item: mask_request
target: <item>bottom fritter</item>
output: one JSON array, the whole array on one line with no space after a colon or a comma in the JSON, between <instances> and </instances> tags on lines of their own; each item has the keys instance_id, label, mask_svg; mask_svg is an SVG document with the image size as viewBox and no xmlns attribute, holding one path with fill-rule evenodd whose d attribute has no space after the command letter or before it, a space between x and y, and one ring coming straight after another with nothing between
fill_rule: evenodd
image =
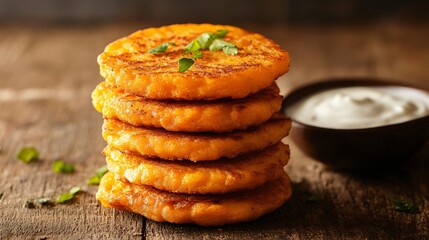
<instances>
[{"instance_id":1,"label":"bottom fritter","mask_svg":"<svg viewBox=\"0 0 429 240\"><path fill-rule=\"evenodd\" d=\"M178 223L191 223L206 226L217 226L234 223L254 220L265 214L270 212L281 206L286 200L290 198L292 191L290 181L286 173L279 179L272 181L252 190L239 192L216 195L192 195L166 192L149 186L141 186L115 180L113 173L109 172L103 178L96 196L103 206L137 213L155 221Z\"/></svg>"}]
</instances>

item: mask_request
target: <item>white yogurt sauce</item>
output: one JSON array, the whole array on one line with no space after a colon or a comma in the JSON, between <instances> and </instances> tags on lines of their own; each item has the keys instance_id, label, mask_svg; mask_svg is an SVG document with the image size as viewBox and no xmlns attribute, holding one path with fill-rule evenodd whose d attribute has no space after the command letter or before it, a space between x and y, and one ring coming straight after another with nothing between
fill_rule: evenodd
<instances>
[{"instance_id":1,"label":"white yogurt sauce","mask_svg":"<svg viewBox=\"0 0 429 240\"><path fill-rule=\"evenodd\" d=\"M429 95L422 91L413 88L390 86L384 87L349 87L332 89L323 91L307 96L295 103L287 109L287 114L293 119L308 125L328 128L341 129L355 129L375 127L399 123L429 115Z\"/></svg>"}]
</instances>

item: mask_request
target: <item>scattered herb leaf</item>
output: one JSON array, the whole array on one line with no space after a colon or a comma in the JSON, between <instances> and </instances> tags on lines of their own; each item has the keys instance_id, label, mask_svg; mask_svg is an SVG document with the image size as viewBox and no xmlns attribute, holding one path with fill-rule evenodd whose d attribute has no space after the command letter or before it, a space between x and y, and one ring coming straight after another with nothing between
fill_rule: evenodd
<instances>
[{"instance_id":1,"label":"scattered herb leaf","mask_svg":"<svg viewBox=\"0 0 429 240\"><path fill-rule=\"evenodd\" d=\"M53 201L52 203L51 198L45 197L40 197L42 198L31 199L27 199L24 205L25 208L30 208L28 209L36 208L36 203L41 206L46 206L53 205Z\"/></svg>"},{"instance_id":2,"label":"scattered herb leaf","mask_svg":"<svg viewBox=\"0 0 429 240\"><path fill-rule=\"evenodd\" d=\"M191 54L193 55L190 57L194 59L198 58L202 58L203 56L202 52L199 50L195 51Z\"/></svg>"},{"instance_id":3,"label":"scattered herb leaf","mask_svg":"<svg viewBox=\"0 0 429 240\"><path fill-rule=\"evenodd\" d=\"M190 58L181 58L179 61L179 72L182 73L189 69L194 63L194 62L195 61Z\"/></svg>"},{"instance_id":4,"label":"scattered herb leaf","mask_svg":"<svg viewBox=\"0 0 429 240\"><path fill-rule=\"evenodd\" d=\"M210 45L211 45L215 38L215 34L211 33L203 33L196 39L200 45L201 47L201 49L208 49Z\"/></svg>"},{"instance_id":5,"label":"scattered herb leaf","mask_svg":"<svg viewBox=\"0 0 429 240\"><path fill-rule=\"evenodd\" d=\"M108 170L107 165L104 165L96 170L95 175L91 176L87 181L87 184L90 185L99 185L102 177L108 172Z\"/></svg>"},{"instance_id":6,"label":"scattered herb leaf","mask_svg":"<svg viewBox=\"0 0 429 240\"><path fill-rule=\"evenodd\" d=\"M179 72L182 73L189 69L194 63L194 59L202 58L203 54L200 50L206 49L210 49L210 51L216 51L222 49L225 54L234 55L238 53L238 48L233 44L225 41L219 40L226 36L229 31L224 29L220 29L215 33L203 33L190 43L184 48L184 54L192 53L191 57L183 58L179 59ZM154 54L166 52L168 47L176 44L169 42L167 42L149 50L148 49L148 53L152 53ZM88 180L88 184L97 184L97 179L93 176Z\"/></svg>"},{"instance_id":7,"label":"scattered herb leaf","mask_svg":"<svg viewBox=\"0 0 429 240\"><path fill-rule=\"evenodd\" d=\"M30 162L38 159L39 157L39 152L33 147L23 147L21 149L17 155L17 158L23 162L25 163L29 163Z\"/></svg>"},{"instance_id":8,"label":"scattered herb leaf","mask_svg":"<svg viewBox=\"0 0 429 240\"><path fill-rule=\"evenodd\" d=\"M96 170L96 175L101 178L105 175L108 171L107 165L105 165L101 167Z\"/></svg>"},{"instance_id":9,"label":"scattered herb leaf","mask_svg":"<svg viewBox=\"0 0 429 240\"><path fill-rule=\"evenodd\" d=\"M59 195L58 196L56 200L56 203L63 203L72 199L73 199L74 195L68 192L64 193L63 193Z\"/></svg>"},{"instance_id":10,"label":"scattered herb leaf","mask_svg":"<svg viewBox=\"0 0 429 240\"><path fill-rule=\"evenodd\" d=\"M209 50L212 51L217 51L222 49L226 55L227 54L234 55L238 53L238 49L234 44L224 41L220 39L217 39L210 45Z\"/></svg>"},{"instance_id":11,"label":"scattered herb leaf","mask_svg":"<svg viewBox=\"0 0 429 240\"><path fill-rule=\"evenodd\" d=\"M193 52L197 51L201 49L201 47L198 41L196 40L194 40L186 46L184 50L184 54L191 52Z\"/></svg>"},{"instance_id":12,"label":"scattered herb leaf","mask_svg":"<svg viewBox=\"0 0 429 240\"><path fill-rule=\"evenodd\" d=\"M170 42L165 42L167 43L164 43L156 47L149 50L148 53L152 53L154 54L166 52L166 51L170 45L173 46L175 46L175 44Z\"/></svg>"},{"instance_id":13,"label":"scattered herb leaf","mask_svg":"<svg viewBox=\"0 0 429 240\"><path fill-rule=\"evenodd\" d=\"M217 30L217 33L215 35L217 39L223 38L227 35L228 31L229 30L223 29L219 29L221 30Z\"/></svg>"},{"instance_id":14,"label":"scattered herb leaf","mask_svg":"<svg viewBox=\"0 0 429 240\"><path fill-rule=\"evenodd\" d=\"M201 49L208 49L213 42L214 40L223 38L224 37L225 37L228 32L228 30L220 29L222 30L217 30L217 33L204 33L202 34L196 39L199 43L201 47Z\"/></svg>"},{"instance_id":15,"label":"scattered herb leaf","mask_svg":"<svg viewBox=\"0 0 429 240\"><path fill-rule=\"evenodd\" d=\"M317 196L311 195L313 196L309 196L306 200L307 203L315 203L320 201L320 200Z\"/></svg>"},{"instance_id":16,"label":"scattered herb leaf","mask_svg":"<svg viewBox=\"0 0 429 240\"><path fill-rule=\"evenodd\" d=\"M394 208L396 211L410 213L419 213L420 211L417 207L409 203L399 200L394 200L393 202Z\"/></svg>"},{"instance_id":17,"label":"scattered herb leaf","mask_svg":"<svg viewBox=\"0 0 429 240\"><path fill-rule=\"evenodd\" d=\"M80 192L80 188L78 187L72 187L69 192L74 195L75 194L79 192Z\"/></svg>"},{"instance_id":18,"label":"scattered herb leaf","mask_svg":"<svg viewBox=\"0 0 429 240\"><path fill-rule=\"evenodd\" d=\"M197 40L193 40L191 43L186 46L184 50L184 54L191 53L192 53L192 56L190 58L196 59L197 58L202 58L203 56L203 55L200 49L201 49L201 47Z\"/></svg>"},{"instance_id":19,"label":"scattered herb leaf","mask_svg":"<svg viewBox=\"0 0 429 240\"><path fill-rule=\"evenodd\" d=\"M98 176L94 175L95 176L91 176L87 181L87 185L99 185L101 180Z\"/></svg>"},{"instance_id":20,"label":"scattered herb leaf","mask_svg":"<svg viewBox=\"0 0 429 240\"><path fill-rule=\"evenodd\" d=\"M57 196L56 203L60 203L61 204L73 199L76 193L77 193L81 190L80 189L79 187L72 187L69 192L63 193Z\"/></svg>"},{"instance_id":21,"label":"scattered herb leaf","mask_svg":"<svg viewBox=\"0 0 429 240\"><path fill-rule=\"evenodd\" d=\"M234 55L238 54L238 48L234 45L230 46L226 46L223 48L222 48L224 53L230 55Z\"/></svg>"},{"instance_id":22,"label":"scattered herb leaf","mask_svg":"<svg viewBox=\"0 0 429 240\"><path fill-rule=\"evenodd\" d=\"M33 201L31 200L26 200L24 204L24 208L32 209L35 208L35 205Z\"/></svg>"},{"instance_id":23,"label":"scattered herb leaf","mask_svg":"<svg viewBox=\"0 0 429 240\"><path fill-rule=\"evenodd\" d=\"M37 202L42 206L51 205L52 203L50 198L40 198L36 200L38 201Z\"/></svg>"},{"instance_id":24,"label":"scattered herb leaf","mask_svg":"<svg viewBox=\"0 0 429 240\"><path fill-rule=\"evenodd\" d=\"M60 160L54 160L52 168L53 172L58 173L71 173L75 171L75 167L74 164L68 163L66 163Z\"/></svg>"}]
</instances>

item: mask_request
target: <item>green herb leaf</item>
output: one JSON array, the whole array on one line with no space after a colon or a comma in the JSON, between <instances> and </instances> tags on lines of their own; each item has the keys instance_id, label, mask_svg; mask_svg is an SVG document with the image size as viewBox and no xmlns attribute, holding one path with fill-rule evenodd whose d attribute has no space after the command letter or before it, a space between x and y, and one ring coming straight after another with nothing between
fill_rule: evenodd
<instances>
[{"instance_id":1,"label":"green herb leaf","mask_svg":"<svg viewBox=\"0 0 429 240\"><path fill-rule=\"evenodd\" d=\"M199 50L192 52L192 54L191 58L194 59L198 58L202 58L203 56L202 52Z\"/></svg>"},{"instance_id":2,"label":"green herb leaf","mask_svg":"<svg viewBox=\"0 0 429 240\"><path fill-rule=\"evenodd\" d=\"M182 73L189 69L194 63L194 62L195 61L190 58L182 58L178 61L179 63L179 72Z\"/></svg>"},{"instance_id":3,"label":"green herb leaf","mask_svg":"<svg viewBox=\"0 0 429 240\"><path fill-rule=\"evenodd\" d=\"M38 203L43 206L50 205L51 203L52 205L51 200L50 198L40 198L36 200L38 201Z\"/></svg>"},{"instance_id":4,"label":"green herb leaf","mask_svg":"<svg viewBox=\"0 0 429 240\"><path fill-rule=\"evenodd\" d=\"M154 54L166 52L167 48L171 45L171 46L175 46L175 44L170 42L165 42L167 43L164 43L156 47L149 50L148 53L152 53Z\"/></svg>"},{"instance_id":5,"label":"green herb leaf","mask_svg":"<svg viewBox=\"0 0 429 240\"><path fill-rule=\"evenodd\" d=\"M399 200L395 200L393 201L394 209L397 211L409 213L419 213L420 211L417 207L409 203Z\"/></svg>"},{"instance_id":6,"label":"green herb leaf","mask_svg":"<svg viewBox=\"0 0 429 240\"><path fill-rule=\"evenodd\" d=\"M99 185L101 180L101 178L95 175L93 176L91 176L87 181L87 185Z\"/></svg>"},{"instance_id":7,"label":"green herb leaf","mask_svg":"<svg viewBox=\"0 0 429 240\"><path fill-rule=\"evenodd\" d=\"M215 39L220 39L224 37L225 37L228 32L228 30L220 29L222 30L217 30L217 33L204 33L199 36L196 40L197 40L201 47L201 49L208 49Z\"/></svg>"},{"instance_id":8,"label":"green herb leaf","mask_svg":"<svg viewBox=\"0 0 429 240\"><path fill-rule=\"evenodd\" d=\"M60 203L60 204L70 200L73 199L74 195L68 192L61 194L57 197L56 202L56 203Z\"/></svg>"},{"instance_id":9,"label":"green herb leaf","mask_svg":"<svg viewBox=\"0 0 429 240\"><path fill-rule=\"evenodd\" d=\"M76 193L77 193L81 190L80 189L79 187L72 187L69 192L63 193L57 196L56 203L64 203L68 201L73 199Z\"/></svg>"},{"instance_id":10,"label":"green herb leaf","mask_svg":"<svg viewBox=\"0 0 429 240\"><path fill-rule=\"evenodd\" d=\"M192 56L190 58L194 59L198 58L202 58L203 56L203 55L200 49L202 48L197 40L193 40L191 43L186 46L184 50L184 54L191 53L192 53Z\"/></svg>"},{"instance_id":11,"label":"green herb leaf","mask_svg":"<svg viewBox=\"0 0 429 240\"><path fill-rule=\"evenodd\" d=\"M90 185L99 185L102 177L108 172L108 170L107 165L104 165L96 170L95 175L91 176L87 181L87 184Z\"/></svg>"},{"instance_id":12,"label":"green herb leaf","mask_svg":"<svg viewBox=\"0 0 429 240\"><path fill-rule=\"evenodd\" d=\"M79 192L80 192L80 188L78 187L72 187L69 192L74 195L75 194Z\"/></svg>"},{"instance_id":13,"label":"green herb leaf","mask_svg":"<svg viewBox=\"0 0 429 240\"><path fill-rule=\"evenodd\" d=\"M217 39L213 41L209 48L210 51L217 51L222 49L226 54L234 55L238 53L238 49L234 44L218 39Z\"/></svg>"},{"instance_id":14,"label":"green herb leaf","mask_svg":"<svg viewBox=\"0 0 429 240\"><path fill-rule=\"evenodd\" d=\"M38 159L39 157L39 152L33 147L23 147L21 149L17 155L17 158L23 162L25 163L29 163L30 162Z\"/></svg>"},{"instance_id":15,"label":"green herb leaf","mask_svg":"<svg viewBox=\"0 0 429 240\"><path fill-rule=\"evenodd\" d=\"M53 172L58 173L71 173L75 171L75 167L74 164L68 163L66 163L60 160L54 160L52 168Z\"/></svg>"},{"instance_id":16,"label":"green herb leaf","mask_svg":"<svg viewBox=\"0 0 429 240\"><path fill-rule=\"evenodd\" d=\"M231 55L235 55L238 54L238 48L234 45L232 46L226 46L222 48L224 53L227 54Z\"/></svg>"},{"instance_id":17,"label":"green herb leaf","mask_svg":"<svg viewBox=\"0 0 429 240\"><path fill-rule=\"evenodd\" d=\"M35 205L32 199L28 199L30 200L26 200L24 204L24 208L32 209L35 208Z\"/></svg>"},{"instance_id":18,"label":"green herb leaf","mask_svg":"<svg viewBox=\"0 0 429 240\"><path fill-rule=\"evenodd\" d=\"M203 33L196 39L198 42L201 48L201 49L205 49L209 48L209 47L216 38L215 39L215 34L211 33Z\"/></svg>"},{"instance_id":19,"label":"green herb leaf","mask_svg":"<svg viewBox=\"0 0 429 240\"><path fill-rule=\"evenodd\" d=\"M100 178L102 178L108 171L107 165L105 165L101 167L96 170L96 175Z\"/></svg>"},{"instance_id":20,"label":"green herb leaf","mask_svg":"<svg viewBox=\"0 0 429 240\"><path fill-rule=\"evenodd\" d=\"M218 32L215 34L215 36L218 40L219 39L223 38L227 35L228 31L229 30L221 29L216 31Z\"/></svg>"},{"instance_id":21,"label":"green herb leaf","mask_svg":"<svg viewBox=\"0 0 429 240\"><path fill-rule=\"evenodd\" d=\"M201 46L197 40L194 40L186 46L184 50L184 54L191 52L193 52L197 51L201 49Z\"/></svg>"}]
</instances>

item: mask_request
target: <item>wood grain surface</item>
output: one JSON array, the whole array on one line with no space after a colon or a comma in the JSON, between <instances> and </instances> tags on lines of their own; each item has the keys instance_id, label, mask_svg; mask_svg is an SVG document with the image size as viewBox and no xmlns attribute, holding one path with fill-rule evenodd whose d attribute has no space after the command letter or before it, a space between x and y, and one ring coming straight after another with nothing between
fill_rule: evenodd
<instances>
[{"instance_id":1,"label":"wood grain surface","mask_svg":"<svg viewBox=\"0 0 429 240\"><path fill-rule=\"evenodd\" d=\"M429 239L429 143L403 167L366 173L336 172L325 168L320 164L306 156L291 141L292 157L287 169L293 182L294 193L292 199L276 211L253 222L213 228L153 222L137 215L100 207L94 196L97 186L86 186L86 180L104 161L101 151L105 144L101 136L101 115L94 110L91 104L90 94L96 84L102 80L98 73L96 58L106 44L149 24L127 24L125 25L52 27L36 26L0 26L0 149L0 239ZM334 77L379 77L429 88L429 39L428 24L410 24L392 21L387 21L370 25L336 26L247 25L241 26L265 34L278 42L292 54L291 72L278 80L284 94L304 84ZM69 190L73 186L80 186L83 190L72 203L47 207L24 208L27 199L52 196ZM40 161L25 164L16 159L16 154L22 146L34 146L40 151ZM416 205L422 211L416 215L394 211L393 199L402 199ZM52 173L52 161L59 159L76 164L76 172L71 174ZM309 197L318 197L318 202L307 201Z\"/></svg>"}]
</instances>

